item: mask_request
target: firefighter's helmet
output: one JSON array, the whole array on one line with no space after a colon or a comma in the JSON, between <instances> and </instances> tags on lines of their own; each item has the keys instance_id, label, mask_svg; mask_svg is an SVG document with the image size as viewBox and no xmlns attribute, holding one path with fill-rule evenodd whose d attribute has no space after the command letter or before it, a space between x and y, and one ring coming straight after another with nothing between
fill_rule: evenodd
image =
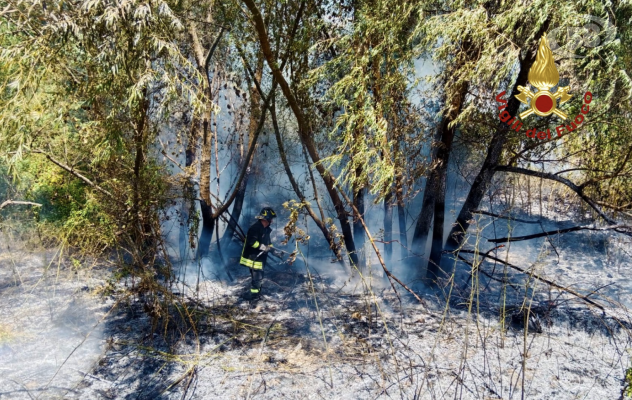
<instances>
[{"instance_id":1,"label":"firefighter's helmet","mask_svg":"<svg viewBox=\"0 0 632 400\"><path fill-rule=\"evenodd\" d=\"M276 218L276 214L272 208L268 207L264 207L261 211L259 215L256 216L257 219L264 219L268 221L269 222L271 222L273 218Z\"/></svg>"}]
</instances>

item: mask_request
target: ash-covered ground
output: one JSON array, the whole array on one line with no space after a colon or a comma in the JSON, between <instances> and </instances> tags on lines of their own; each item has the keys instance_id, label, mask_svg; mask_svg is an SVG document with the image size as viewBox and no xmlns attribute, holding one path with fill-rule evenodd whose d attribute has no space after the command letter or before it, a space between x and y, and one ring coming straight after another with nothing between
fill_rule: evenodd
<instances>
[{"instance_id":1,"label":"ash-covered ground","mask_svg":"<svg viewBox=\"0 0 632 400\"><path fill-rule=\"evenodd\" d=\"M209 274L209 260L180 269L182 279L169 288L173 291L158 298L166 307L157 311L136 295L104 298L105 272L98 273L66 263L48 265L53 256L4 253L0 279L0 310L2 317L0 398L139 399L343 398L492 399L622 399L625 372L632 356L630 301L630 238L607 232L580 231L527 242L517 242L489 253L525 269L524 273L487 260L472 275L461 261L456 275L441 289L419 289L425 304L420 304L400 286L396 296L374 259L361 279L356 271L351 278L338 264L301 262L272 265L266 270L265 293L256 304L247 299L250 278L247 269L231 264L224 280L216 268ZM501 223L516 236L525 228L480 217L481 250L496 246L483 240L503 235ZM584 299L542 282L536 275L582 295ZM564 227L564 222L548 220L541 228ZM467 260L474 260L473 254L462 254Z\"/></svg>"},{"instance_id":2,"label":"ash-covered ground","mask_svg":"<svg viewBox=\"0 0 632 400\"><path fill-rule=\"evenodd\" d=\"M6 241L1 245L0 260L0 399L40 399L63 398L74 391L81 380L92 368L101 356L105 340L104 331L105 323L103 318L113 302L98 295L93 289L102 285L109 271L102 268L88 268L68 262L60 262L60 249L49 251L26 249L13 242Z\"/></svg>"},{"instance_id":3,"label":"ash-covered ground","mask_svg":"<svg viewBox=\"0 0 632 400\"><path fill-rule=\"evenodd\" d=\"M507 317L504 331L493 314L468 311L466 305L443 303L426 295L427 305L417 304L400 290L402 305L390 288L375 287L372 294L364 292L360 283L349 281L344 288L314 271L279 270L267 274L266 294L255 306L244 298L249 280L243 272L230 286L208 281L201 283L197 298L193 289L182 295L187 300L174 315L188 315L196 321L196 329L188 328L182 320L159 321L152 334L152 321L137 304L126 305L107 326L112 338L103 358L79 386L83 389L71 398L207 399L212 398L436 398L523 398L545 398L568 399L577 398L608 399L621 397L623 372L629 365L629 326L573 302L549 311L547 316L533 312L541 321L542 330L524 330L520 320L515 320L515 308Z\"/></svg>"}]
</instances>

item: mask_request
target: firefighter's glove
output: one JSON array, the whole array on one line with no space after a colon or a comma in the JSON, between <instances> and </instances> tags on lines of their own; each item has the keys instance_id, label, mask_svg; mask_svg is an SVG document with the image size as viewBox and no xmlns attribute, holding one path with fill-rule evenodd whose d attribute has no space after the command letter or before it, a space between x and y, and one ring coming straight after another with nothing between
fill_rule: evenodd
<instances>
[{"instance_id":1,"label":"firefighter's glove","mask_svg":"<svg viewBox=\"0 0 632 400\"><path fill-rule=\"evenodd\" d=\"M271 246L267 246L263 244L262 243L259 247L259 250L266 253L270 251L271 250Z\"/></svg>"}]
</instances>

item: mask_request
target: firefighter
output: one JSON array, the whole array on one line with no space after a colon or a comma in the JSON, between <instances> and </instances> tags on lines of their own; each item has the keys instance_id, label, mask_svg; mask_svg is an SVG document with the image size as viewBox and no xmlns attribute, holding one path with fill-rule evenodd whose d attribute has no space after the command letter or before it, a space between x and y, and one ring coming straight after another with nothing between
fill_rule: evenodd
<instances>
[{"instance_id":1,"label":"firefighter","mask_svg":"<svg viewBox=\"0 0 632 400\"><path fill-rule=\"evenodd\" d=\"M268 252L274 252L270 239L271 230L270 225L274 218L276 218L276 214L272 208L264 207L256 218L259 220L253 224L248 230L241 255L240 264L249 268L252 280L250 292L252 298L258 298L261 291L261 287L263 276L263 269L266 263Z\"/></svg>"}]
</instances>

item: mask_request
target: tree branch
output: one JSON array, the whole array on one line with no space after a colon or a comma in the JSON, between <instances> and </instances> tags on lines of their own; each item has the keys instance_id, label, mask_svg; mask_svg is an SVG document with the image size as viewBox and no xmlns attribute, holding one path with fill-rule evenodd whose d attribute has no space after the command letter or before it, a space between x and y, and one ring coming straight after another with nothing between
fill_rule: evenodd
<instances>
[{"instance_id":1,"label":"tree branch","mask_svg":"<svg viewBox=\"0 0 632 400\"><path fill-rule=\"evenodd\" d=\"M505 242L511 242L527 240L542 237L547 236L551 234L559 234L583 230L601 231L608 230L612 230L623 229L632 230L632 226L621 224L614 225L602 227L597 227L593 225L583 226L579 226L568 228L549 231L544 232L530 235L522 236L508 237L492 239L488 239L488 242L496 243Z\"/></svg>"},{"instance_id":2,"label":"tree branch","mask_svg":"<svg viewBox=\"0 0 632 400\"><path fill-rule=\"evenodd\" d=\"M389 279L389 283L390 283L395 293L399 299L399 295L392 281L394 280L396 282L415 297L421 304L426 305L424 301L413 291L390 272L385 265L385 264L372 236L365 222L363 216L359 212L355 205L343 190L339 190L341 194L345 200L352 208L355 214L362 225L384 271ZM401 298L400 301L401 304Z\"/></svg>"},{"instance_id":3,"label":"tree branch","mask_svg":"<svg viewBox=\"0 0 632 400\"><path fill-rule=\"evenodd\" d=\"M74 170L74 168L66 165L62 163L54 158L49 154L41 150L33 150L31 153L42 154L50 161L80 179L100 192L108 196L109 197L114 199L114 196L108 191L96 184L86 177Z\"/></svg>"},{"instance_id":4,"label":"tree branch","mask_svg":"<svg viewBox=\"0 0 632 400\"><path fill-rule=\"evenodd\" d=\"M530 170L525 168L505 166L496 166L495 171L519 173L525 175L540 177L541 178L551 180L564 184L576 193L607 222L612 225L617 225L616 221L606 215L594 201L583 193L583 188L575 184L568 179L554 174L543 172Z\"/></svg>"},{"instance_id":5,"label":"tree branch","mask_svg":"<svg viewBox=\"0 0 632 400\"><path fill-rule=\"evenodd\" d=\"M540 223L540 220L536 220L536 221L520 219L521 218L515 218L511 216L502 215L489 212L481 210L473 210L472 213L475 214L479 214L486 215L497 218L507 219L513 221L531 224L536 224Z\"/></svg>"},{"instance_id":6,"label":"tree branch","mask_svg":"<svg viewBox=\"0 0 632 400\"><path fill-rule=\"evenodd\" d=\"M534 273L528 271L515 265L511 264L491 255L487 254L482 254L482 256L503 264L513 269L517 270L530 276L534 278L550 285L564 291L577 297L585 302L602 310L605 311L605 308L601 305L590 299L586 296L572 290L540 276ZM476 253L472 250L460 250L460 252L473 254Z\"/></svg>"},{"instance_id":7,"label":"tree branch","mask_svg":"<svg viewBox=\"0 0 632 400\"><path fill-rule=\"evenodd\" d=\"M632 213L630 213L631 210L629 209L632 204L632 203L629 203L625 205L621 206L616 206L605 202L599 201L595 202L604 207L609 208L622 213L627 216L632 217Z\"/></svg>"},{"instance_id":8,"label":"tree branch","mask_svg":"<svg viewBox=\"0 0 632 400\"><path fill-rule=\"evenodd\" d=\"M218 35L216 39L212 45L210 50L205 58L204 67L205 70L208 74L208 70L210 62L210 61L215 51L220 40L225 29L223 26L222 26Z\"/></svg>"},{"instance_id":9,"label":"tree branch","mask_svg":"<svg viewBox=\"0 0 632 400\"><path fill-rule=\"evenodd\" d=\"M614 178L619 176L625 167L629 160L632 153L632 146L631 146L624 158L624 159L620 166L613 173L600 177L594 177L579 185L580 188L583 189L589 185L605 180Z\"/></svg>"},{"instance_id":10,"label":"tree branch","mask_svg":"<svg viewBox=\"0 0 632 400\"><path fill-rule=\"evenodd\" d=\"M9 205L31 205L36 207L40 207L43 205L39 203L30 202L26 201L19 201L7 200L0 204L0 211L4 208Z\"/></svg>"},{"instance_id":11,"label":"tree branch","mask_svg":"<svg viewBox=\"0 0 632 400\"><path fill-rule=\"evenodd\" d=\"M277 82L273 79L271 91L264 99L264 105L257 128L249 145L249 148L243 164L241 170L239 177L235 185L232 193L225 203L219 207L218 207L212 218L216 218L221 214L227 210L235 198L243 180L247 172L250 161L253 156L258 137L263 128L267 109L272 95L276 89Z\"/></svg>"}]
</instances>

